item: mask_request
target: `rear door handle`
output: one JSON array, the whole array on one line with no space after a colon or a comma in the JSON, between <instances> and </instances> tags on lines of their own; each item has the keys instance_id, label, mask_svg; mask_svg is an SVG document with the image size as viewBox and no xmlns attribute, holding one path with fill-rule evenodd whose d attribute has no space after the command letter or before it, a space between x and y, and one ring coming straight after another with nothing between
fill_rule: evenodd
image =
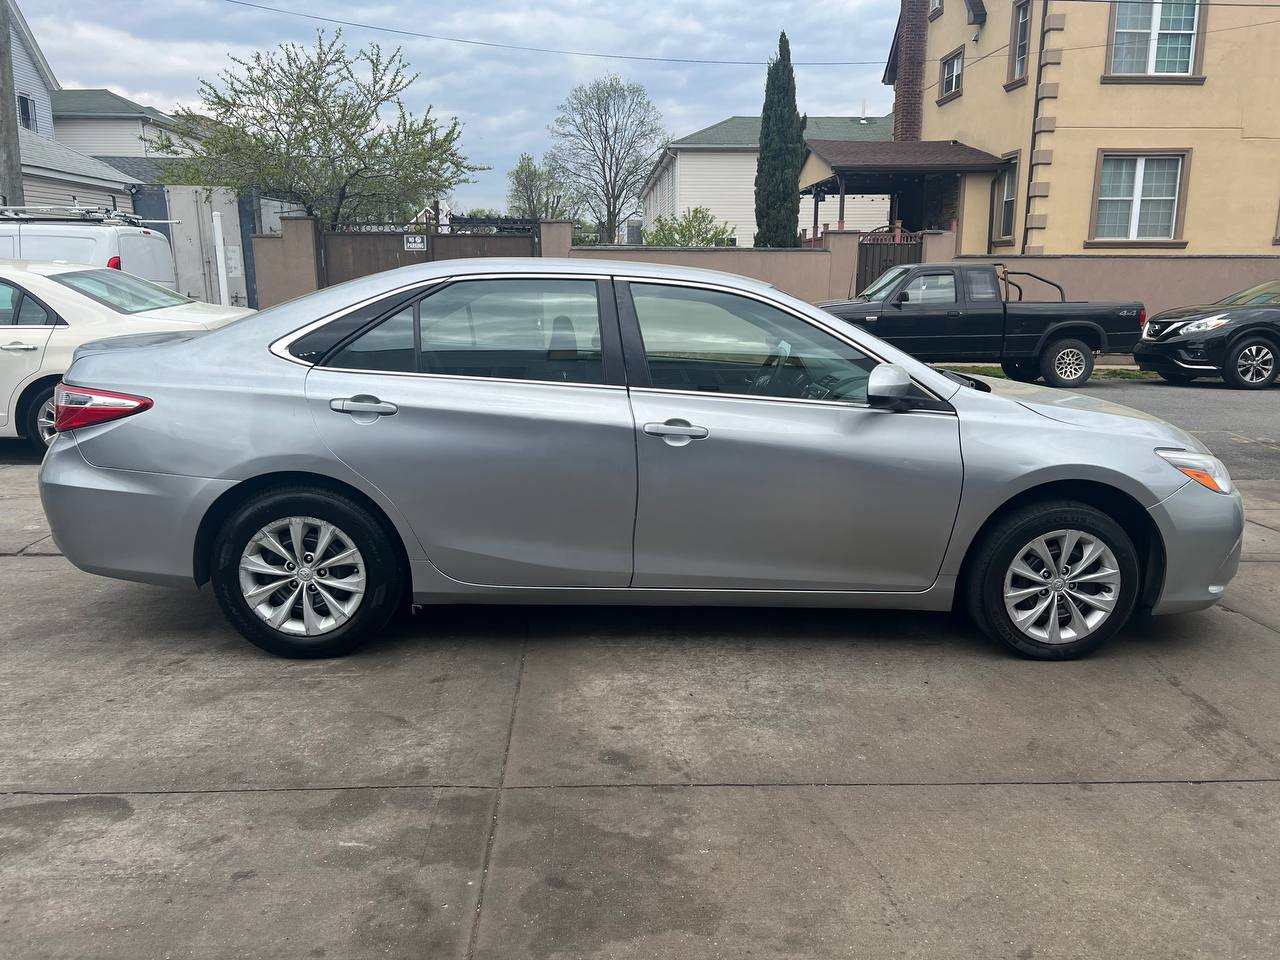
<instances>
[{"instance_id":1,"label":"rear door handle","mask_svg":"<svg viewBox=\"0 0 1280 960\"><path fill-rule=\"evenodd\" d=\"M380 401L378 397L367 395L358 395L347 398L335 398L330 400L329 407L336 412L351 414L360 414L378 416L385 416L394 415L398 410L397 404Z\"/></svg>"},{"instance_id":2,"label":"rear door handle","mask_svg":"<svg viewBox=\"0 0 1280 960\"><path fill-rule=\"evenodd\" d=\"M686 420L674 418L661 423L657 422L650 422L643 425L642 430L646 435L660 438L669 444L675 446L682 446L694 440L703 439L709 436L709 430L705 427L692 425Z\"/></svg>"},{"instance_id":3,"label":"rear door handle","mask_svg":"<svg viewBox=\"0 0 1280 960\"><path fill-rule=\"evenodd\" d=\"M35 351L40 348L36 345L26 344L18 342L14 342L0 346L0 350L11 352L28 352Z\"/></svg>"}]
</instances>

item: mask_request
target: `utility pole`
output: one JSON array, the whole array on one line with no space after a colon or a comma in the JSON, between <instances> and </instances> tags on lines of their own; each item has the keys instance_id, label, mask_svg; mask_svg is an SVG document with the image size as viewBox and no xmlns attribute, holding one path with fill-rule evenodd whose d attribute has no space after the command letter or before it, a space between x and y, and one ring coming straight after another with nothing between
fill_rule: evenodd
<instances>
[{"instance_id":1,"label":"utility pole","mask_svg":"<svg viewBox=\"0 0 1280 960\"><path fill-rule=\"evenodd\" d=\"M13 75L9 0L0 0L0 198L5 205L21 206L25 201L22 180L16 100Z\"/></svg>"}]
</instances>

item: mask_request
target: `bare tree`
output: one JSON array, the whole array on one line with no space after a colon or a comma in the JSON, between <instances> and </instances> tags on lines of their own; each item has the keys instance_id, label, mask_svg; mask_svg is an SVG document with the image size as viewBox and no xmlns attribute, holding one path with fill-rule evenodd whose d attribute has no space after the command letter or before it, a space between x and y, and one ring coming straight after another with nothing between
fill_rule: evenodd
<instances>
[{"instance_id":1,"label":"bare tree","mask_svg":"<svg viewBox=\"0 0 1280 960\"><path fill-rule=\"evenodd\" d=\"M641 84L625 82L614 74L575 87L560 106L558 115L549 128L553 145L549 156L558 177L577 190L583 201L601 225L605 242L612 242L622 221L639 210L640 190L666 138L660 114Z\"/></svg>"},{"instance_id":2,"label":"bare tree","mask_svg":"<svg viewBox=\"0 0 1280 960\"><path fill-rule=\"evenodd\" d=\"M507 205L510 216L546 220L575 219L581 205L575 189L558 178L556 169L550 159L546 158L540 164L528 153L522 153L516 165L507 174L509 188Z\"/></svg>"}]
</instances>

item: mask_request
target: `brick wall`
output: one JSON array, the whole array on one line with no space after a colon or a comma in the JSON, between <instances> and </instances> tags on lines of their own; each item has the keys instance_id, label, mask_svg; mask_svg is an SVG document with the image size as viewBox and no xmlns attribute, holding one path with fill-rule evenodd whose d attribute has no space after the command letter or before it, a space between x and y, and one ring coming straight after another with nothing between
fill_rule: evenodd
<instances>
[{"instance_id":1,"label":"brick wall","mask_svg":"<svg viewBox=\"0 0 1280 960\"><path fill-rule=\"evenodd\" d=\"M921 139L928 0L901 0L901 15L898 30L898 48L896 78L894 85L895 96L893 137L895 141L917 141Z\"/></svg>"}]
</instances>

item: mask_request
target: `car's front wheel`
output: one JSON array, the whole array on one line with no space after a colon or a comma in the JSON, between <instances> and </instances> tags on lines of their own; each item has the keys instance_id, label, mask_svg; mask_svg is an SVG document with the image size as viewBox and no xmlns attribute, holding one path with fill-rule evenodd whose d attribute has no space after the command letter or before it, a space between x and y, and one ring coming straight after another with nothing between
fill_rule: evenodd
<instances>
[{"instance_id":1,"label":"car's front wheel","mask_svg":"<svg viewBox=\"0 0 1280 960\"><path fill-rule=\"evenodd\" d=\"M294 658L338 657L350 652L385 626L404 596L404 571L389 534L364 506L339 493L314 487L300 486L267 491L250 498L225 521L214 546L212 577L216 598L231 623L252 643L274 654Z\"/></svg>"},{"instance_id":2,"label":"car's front wheel","mask_svg":"<svg viewBox=\"0 0 1280 960\"><path fill-rule=\"evenodd\" d=\"M1274 383L1280 370L1276 346L1267 337L1244 337L1229 349L1224 367L1224 379L1229 385L1238 389L1263 389Z\"/></svg>"},{"instance_id":3,"label":"car's front wheel","mask_svg":"<svg viewBox=\"0 0 1280 960\"><path fill-rule=\"evenodd\" d=\"M971 561L966 597L971 616L987 634L1026 656L1047 660L1073 659L1092 652L1126 623L1135 605L1139 586L1139 565L1134 545L1123 529L1107 514L1084 503L1062 500L1030 504L999 519L983 539Z\"/></svg>"},{"instance_id":4,"label":"car's front wheel","mask_svg":"<svg viewBox=\"0 0 1280 960\"><path fill-rule=\"evenodd\" d=\"M1092 348L1083 341L1072 338L1066 338L1050 344L1040 357L1040 373L1048 385L1063 388L1073 388L1081 386L1088 381L1094 367L1094 357Z\"/></svg>"}]
</instances>

